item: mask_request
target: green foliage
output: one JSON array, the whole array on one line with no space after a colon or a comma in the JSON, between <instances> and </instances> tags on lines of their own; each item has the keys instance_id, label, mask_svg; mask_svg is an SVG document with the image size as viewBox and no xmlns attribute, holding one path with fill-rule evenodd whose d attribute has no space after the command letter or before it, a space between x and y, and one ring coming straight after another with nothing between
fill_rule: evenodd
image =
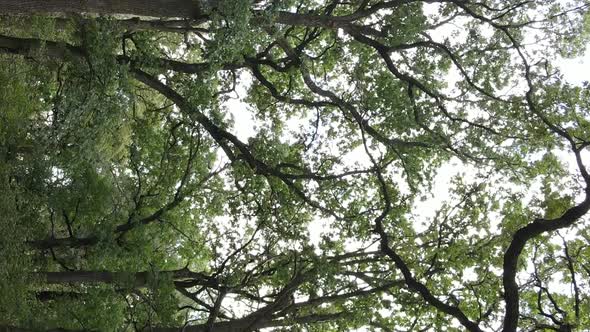
<instances>
[{"instance_id":1,"label":"green foliage","mask_svg":"<svg viewBox=\"0 0 590 332\"><path fill-rule=\"evenodd\" d=\"M31 91L26 85L31 77L26 71L27 65L18 61L14 63L8 63L6 58L2 56L0 70L0 125L0 294L0 323L11 322L31 314L31 299L27 291L31 278L22 272L32 269L33 261L25 242L28 238L42 234L36 224L39 217L40 202L39 194L35 191L40 177L44 177L43 162L33 158L33 154L40 149L30 138L28 132L33 124L39 105L33 102L38 96L35 90Z\"/></svg>"},{"instance_id":2,"label":"green foliage","mask_svg":"<svg viewBox=\"0 0 590 332\"><path fill-rule=\"evenodd\" d=\"M255 28L251 23L253 16L249 9L251 6L251 0L239 0L235 1L229 0L220 0L212 11L211 16L211 28L215 30L215 38L209 45L207 58L213 63L219 65L241 61L244 56L253 55L257 34L253 34L251 30Z\"/></svg>"},{"instance_id":3,"label":"green foliage","mask_svg":"<svg viewBox=\"0 0 590 332\"><path fill-rule=\"evenodd\" d=\"M585 165L590 138L590 93L588 87L568 84L552 63L560 57L582 55L588 39L588 5L580 1L429 1L425 2L292 0L286 1L202 1L191 19L134 17L88 14L7 16L0 23L0 292L0 330L7 326L94 331L141 331L190 327L200 330L351 331L427 330L458 331L469 328L465 318L483 330L496 330L508 315L503 307L516 300L518 329L589 329L590 232L586 218L590 181ZM516 281L518 298L514 299L511 280Z\"/></svg>"}]
</instances>

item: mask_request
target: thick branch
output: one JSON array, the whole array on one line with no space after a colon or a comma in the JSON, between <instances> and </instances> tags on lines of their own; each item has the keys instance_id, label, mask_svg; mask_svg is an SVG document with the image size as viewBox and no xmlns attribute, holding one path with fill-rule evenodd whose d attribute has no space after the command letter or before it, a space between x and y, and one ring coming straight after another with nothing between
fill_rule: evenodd
<instances>
[{"instance_id":1,"label":"thick branch","mask_svg":"<svg viewBox=\"0 0 590 332\"><path fill-rule=\"evenodd\" d=\"M579 204L567 210L561 217L553 219L538 219L524 227L519 229L514 235L510 244L504 255L503 266L503 274L504 296L506 307L506 314L504 322L504 331L515 331L518 323L519 307L519 289L516 280L517 267L518 259L527 242L531 239L545 233L571 226L580 218L590 210L590 188L586 188L586 198Z\"/></svg>"}]
</instances>

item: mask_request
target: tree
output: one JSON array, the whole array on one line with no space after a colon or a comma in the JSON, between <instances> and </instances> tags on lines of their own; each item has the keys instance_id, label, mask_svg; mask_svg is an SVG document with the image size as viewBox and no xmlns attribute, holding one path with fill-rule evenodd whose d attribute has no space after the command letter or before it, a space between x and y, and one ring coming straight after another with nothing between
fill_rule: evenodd
<instances>
[{"instance_id":1,"label":"tree","mask_svg":"<svg viewBox=\"0 0 590 332\"><path fill-rule=\"evenodd\" d=\"M582 55L590 29L586 2L580 1L365 1L187 1L129 0L125 1L0 1L3 15L0 27L0 192L0 274L0 331L224 331L285 330L458 331L582 331L590 328L590 231L586 215L590 207L590 176L585 165L590 141L590 95L588 87L568 84L554 64L559 58ZM251 133L239 130L251 116Z\"/></svg>"}]
</instances>

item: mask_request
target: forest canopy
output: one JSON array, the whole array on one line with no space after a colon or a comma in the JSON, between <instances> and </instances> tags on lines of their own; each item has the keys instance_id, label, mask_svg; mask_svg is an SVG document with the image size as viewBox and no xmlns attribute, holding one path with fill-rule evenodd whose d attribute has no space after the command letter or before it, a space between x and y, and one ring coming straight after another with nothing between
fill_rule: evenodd
<instances>
[{"instance_id":1,"label":"forest canopy","mask_svg":"<svg viewBox=\"0 0 590 332\"><path fill-rule=\"evenodd\" d=\"M590 331L590 187L590 92L588 83L571 83L560 72L559 61L584 54L590 33L588 1L528 0L118 0L0 0L0 331L440 331Z\"/></svg>"}]
</instances>

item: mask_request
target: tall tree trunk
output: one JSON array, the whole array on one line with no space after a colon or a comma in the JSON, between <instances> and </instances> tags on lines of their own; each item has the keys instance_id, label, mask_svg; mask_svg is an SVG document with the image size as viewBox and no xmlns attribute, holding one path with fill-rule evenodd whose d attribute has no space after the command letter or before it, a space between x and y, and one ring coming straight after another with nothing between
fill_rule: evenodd
<instances>
[{"instance_id":1,"label":"tall tree trunk","mask_svg":"<svg viewBox=\"0 0 590 332\"><path fill-rule=\"evenodd\" d=\"M61 272L39 272L35 274L48 284L86 283L112 283L121 282L130 283L135 287L145 287L154 274L153 272L144 271L138 272L131 272L119 271L115 272L109 271L65 271ZM219 286L217 281L202 273L197 272L193 272L187 269L179 269L181 270L163 271L156 272L159 275L164 275L171 278L176 282L189 287L197 285L204 285L215 288Z\"/></svg>"},{"instance_id":2,"label":"tall tree trunk","mask_svg":"<svg viewBox=\"0 0 590 332\"><path fill-rule=\"evenodd\" d=\"M174 17L181 18L198 18L204 15L203 7L200 3L209 3L205 0L0 0L0 15L5 14L11 15L18 14L43 13L69 13L67 12L102 14L108 15L121 14L126 14L138 16L146 16L168 18Z\"/></svg>"},{"instance_id":3,"label":"tall tree trunk","mask_svg":"<svg viewBox=\"0 0 590 332\"><path fill-rule=\"evenodd\" d=\"M46 329L39 330L41 329L35 329L18 327L14 326L4 325L0 325L0 332L89 332L91 331L83 330L73 330L58 328L50 329L44 330Z\"/></svg>"},{"instance_id":4,"label":"tall tree trunk","mask_svg":"<svg viewBox=\"0 0 590 332\"><path fill-rule=\"evenodd\" d=\"M133 286L140 287L147 285L149 274L148 272L121 272L99 271L65 271L63 272L45 272L39 273L39 276L43 277L45 282L51 284L80 283L113 283L119 281L132 282Z\"/></svg>"}]
</instances>

